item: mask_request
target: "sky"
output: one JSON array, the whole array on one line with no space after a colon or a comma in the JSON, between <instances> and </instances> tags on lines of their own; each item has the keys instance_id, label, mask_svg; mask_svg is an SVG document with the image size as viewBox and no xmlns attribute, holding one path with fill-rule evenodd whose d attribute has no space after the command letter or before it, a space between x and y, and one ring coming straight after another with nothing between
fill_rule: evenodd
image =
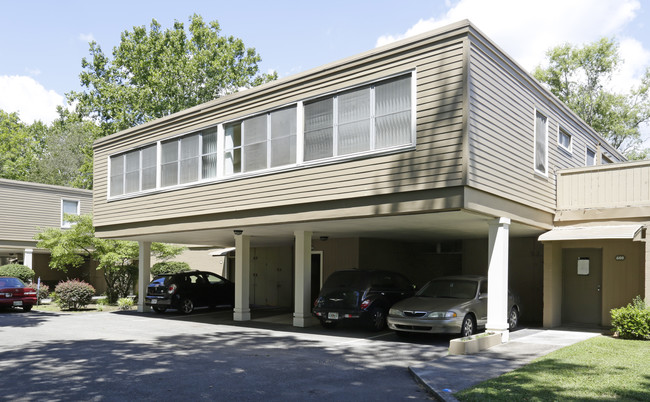
<instances>
[{"instance_id":1,"label":"sky","mask_svg":"<svg viewBox=\"0 0 650 402\"><path fill-rule=\"evenodd\" d=\"M205 22L218 20L223 34L240 38L247 47L253 47L262 58L260 72L276 71L280 77L285 77L364 52L396 40L431 30L467 18L527 71L544 62L546 50L564 43L579 45L592 42L604 36L617 39L624 62L612 83L612 87L626 93L638 80L650 63L650 0L395 0L298 1L272 0L249 1L143 0L80 1L74 0L0 0L0 110L18 113L22 121L28 123L38 120L49 123L56 118L56 106L65 104L65 93L82 90L79 80L82 58L89 57L89 41L95 40L108 55L119 42L121 32L132 30L134 26L148 26L154 18L166 29L176 21L187 23L193 13L201 15Z\"/></svg>"}]
</instances>

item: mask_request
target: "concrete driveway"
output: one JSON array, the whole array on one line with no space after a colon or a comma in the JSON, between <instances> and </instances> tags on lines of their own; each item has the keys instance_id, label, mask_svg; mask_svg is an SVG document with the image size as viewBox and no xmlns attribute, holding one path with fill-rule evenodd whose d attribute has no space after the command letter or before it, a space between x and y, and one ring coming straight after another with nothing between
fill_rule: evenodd
<instances>
[{"instance_id":1,"label":"concrete driveway","mask_svg":"<svg viewBox=\"0 0 650 402\"><path fill-rule=\"evenodd\" d=\"M0 313L0 400L73 400L104 401L157 400L341 400L427 400L431 398L410 376L406 367L446 355L449 337L440 336L416 337L403 341L390 332L375 333L351 326L329 330L313 327L298 330L282 322L284 315L259 314L259 319L245 324L231 322L232 312L203 312L187 317L174 314L93 312L89 313Z\"/></svg>"}]
</instances>

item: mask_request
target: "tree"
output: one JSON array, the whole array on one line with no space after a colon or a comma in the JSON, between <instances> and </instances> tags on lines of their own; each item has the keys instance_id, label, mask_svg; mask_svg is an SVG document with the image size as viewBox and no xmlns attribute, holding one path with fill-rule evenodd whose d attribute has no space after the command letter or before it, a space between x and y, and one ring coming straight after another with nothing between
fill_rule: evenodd
<instances>
[{"instance_id":1,"label":"tree","mask_svg":"<svg viewBox=\"0 0 650 402\"><path fill-rule=\"evenodd\" d=\"M618 51L618 45L613 39L603 38L598 41L579 47L567 44L556 47L547 52L548 67L537 66L533 74L538 80L547 85L551 92L555 95L614 146L629 158L634 159L644 158L648 154L647 150L641 148L641 140L640 126L650 120L650 68L647 69L638 87L631 89L628 94L619 94L612 91L609 87L613 75L621 61Z\"/></svg>"},{"instance_id":2,"label":"tree","mask_svg":"<svg viewBox=\"0 0 650 402\"><path fill-rule=\"evenodd\" d=\"M34 237L38 240L37 247L51 250L50 268L66 272L70 268L80 267L88 259L97 262L97 270L102 270L107 284L107 297L110 303L115 303L119 297L126 297L135 284L138 271L136 263L139 256L138 242L96 238L91 215L67 215L63 218L73 224L70 229L49 228L42 231ZM151 248L152 255L161 260L167 260L180 254L186 248L162 243L152 243Z\"/></svg>"},{"instance_id":3,"label":"tree","mask_svg":"<svg viewBox=\"0 0 650 402\"><path fill-rule=\"evenodd\" d=\"M107 135L205 102L250 86L254 86L277 78L276 74L258 74L258 63L261 59L253 48L246 48L242 40L229 36L221 36L219 23L215 20L206 25L199 15L194 14L189 20L189 38L182 22L175 21L173 28L164 30L155 19L150 23L149 32L143 25L122 33L120 44L113 49L113 58L108 57L96 42L90 42L91 60L83 58L82 63L83 71L80 75L81 83L86 90L67 94L68 103L77 105L77 111L80 115L91 118L101 125L102 135Z\"/></svg>"},{"instance_id":4,"label":"tree","mask_svg":"<svg viewBox=\"0 0 650 402\"><path fill-rule=\"evenodd\" d=\"M35 163L40 157L43 148L42 137L42 133L46 130L46 126L42 122L37 122L30 126L20 121L19 117L17 113L7 113L0 109L0 177L8 179L25 181L29 179Z\"/></svg>"}]
</instances>

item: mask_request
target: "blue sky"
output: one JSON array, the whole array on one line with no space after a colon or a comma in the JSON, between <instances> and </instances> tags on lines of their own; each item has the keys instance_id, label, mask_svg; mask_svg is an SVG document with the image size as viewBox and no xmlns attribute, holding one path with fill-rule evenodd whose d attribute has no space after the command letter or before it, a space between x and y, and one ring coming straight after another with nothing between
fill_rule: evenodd
<instances>
[{"instance_id":1,"label":"blue sky","mask_svg":"<svg viewBox=\"0 0 650 402\"><path fill-rule=\"evenodd\" d=\"M275 70L284 77L363 52L385 43L468 18L527 70L542 62L546 49L561 43L587 43L604 36L615 37L621 45L621 53L626 61L612 86L628 89L650 63L650 5L647 0L547 0L543 2L520 0L476 0L326 1L219 1L115 0L103 2L83 1L20 1L0 0L0 36L2 43L0 54L0 109L18 113L23 121L30 123L36 118L48 122L55 117L55 106L63 102L65 92L81 89L78 76L81 71L81 58L89 56L88 41L95 40L108 55L119 42L121 33L136 26L147 25L155 18L163 27L170 27L175 19L185 23L194 12L208 21L219 20L223 34L240 37L248 47L254 47L262 57L261 71Z\"/></svg>"}]
</instances>

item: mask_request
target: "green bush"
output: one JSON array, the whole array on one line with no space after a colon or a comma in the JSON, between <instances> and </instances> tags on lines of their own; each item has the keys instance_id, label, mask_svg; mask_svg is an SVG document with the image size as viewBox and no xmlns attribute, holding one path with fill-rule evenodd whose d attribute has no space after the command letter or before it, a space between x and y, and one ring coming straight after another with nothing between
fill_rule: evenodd
<instances>
[{"instance_id":1,"label":"green bush","mask_svg":"<svg viewBox=\"0 0 650 402\"><path fill-rule=\"evenodd\" d=\"M39 302L43 299L44 299L48 298L50 294L49 287L49 286L41 282L40 286L37 291L37 297ZM34 286L35 288L38 286Z\"/></svg>"},{"instance_id":2,"label":"green bush","mask_svg":"<svg viewBox=\"0 0 650 402\"><path fill-rule=\"evenodd\" d=\"M121 310L131 310L131 309L134 305L134 300L131 298L128 297L124 298L120 298L118 301L118 309Z\"/></svg>"},{"instance_id":3,"label":"green bush","mask_svg":"<svg viewBox=\"0 0 650 402\"><path fill-rule=\"evenodd\" d=\"M188 263L184 262L172 261L168 261L164 262L159 262L155 264L151 267L151 273L153 276L165 274L171 274L183 272L190 271L191 269Z\"/></svg>"},{"instance_id":4,"label":"green bush","mask_svg":"<svg viewBox=\"0 0 650 402\"><path fill-rule=\"evenodd\" d=\"M633 301L625 307L611 310L612 324L615 334L624 339L643 339L650 340L650 307L638 295Z\"/></svg>"},{"instance_id":5,"label":"green bush","mask_svg":"<svg viewBox=\"0 0 650 402\"><path fill-rule=\"evenodd\" d=\"M63 282L59 282L55 289L57 297L57 302L62 309L69 309L76 310L90 304L95 293L94 287L84 281L80 281L75 279L76 280L70 280Z\"/></svg>"},{"instance_id":6,"label":"green bush","mask_svg":"<svg viewBox=\"0 0 650 402\"><path fill-rule=\"evenodd\" d=\"M35 274L33 270L28 267L24 265L18 264L7 264L9 265L0 266L0 276L7 276L16 277L20 279L26 283L31 282Z\"/></svg>"}]
</instances>

